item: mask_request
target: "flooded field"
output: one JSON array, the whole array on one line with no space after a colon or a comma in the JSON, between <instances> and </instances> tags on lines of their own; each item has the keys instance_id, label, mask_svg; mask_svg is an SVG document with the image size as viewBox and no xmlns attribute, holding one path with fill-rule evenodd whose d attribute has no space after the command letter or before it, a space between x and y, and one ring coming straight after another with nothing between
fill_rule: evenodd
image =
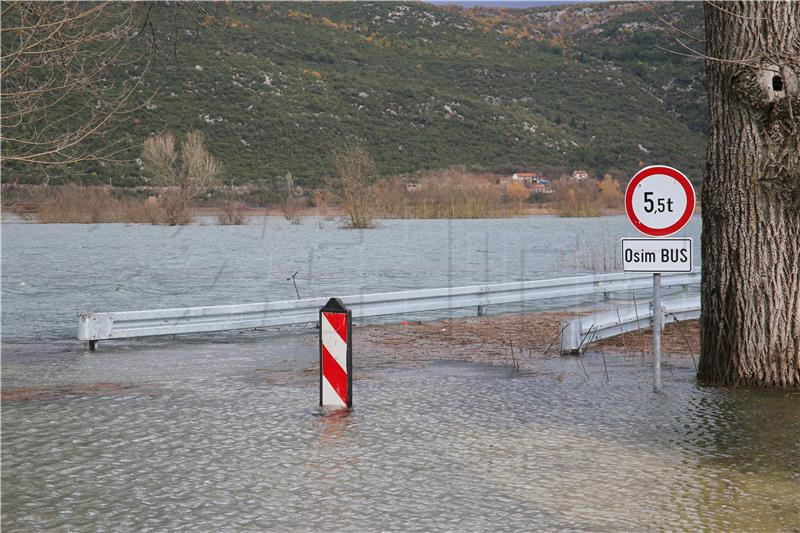
<instances>
[{"instance_id":1,"label":"flooded field","mask_svg":"<svg viewBox=\"0 0 800 533\"><path fill-rule=\"evenodd\" d=\"M372 230L343 230L336 222L307 217L301 225L292 225L280 217L261 217L244 226L195 225L182 227L112 224L85 225L4 223L2 229L2 305L3 342L30 344L75 338L77 311L113 311L295 299L297 295L289 278L294 272L300 296L308 297L549 278L597 270L619 255L619 238L636 233L624 216L589 219L563 219L539 216L515 219L469 220L383 220ZM694 237L698 258L700 222L698 216L681 235Z\"/></svg>"},{"instance_id":2,"label":"flooded field","mask_svg":"<svg viewBox=\"0 0 800 533\"><path fill-rule=\"evenodd\" d=\"M350 412L319 410L314 330L253 332L101 343L99 352L87 353L75 338L75 310L115 310L293 298L295 289L285 279L296 270L302 297L550 277L591 270L573 251L578 240L611 241L631 231L623 218L588 221L535 218L513 220L467 221L386 221L376 231L340 231L330 222L309 221L298 227L273 218L244 227L54 226L7 224L3 225L2 522L3 531L188 529L203 530L512 530L559 529L620 531L674 529L796 531L800 494L800 397L799 393L715 389L696 384L691 363L665 365L665 394L653 395L648 362L619 356L544 357L525 373L503 365L427 362L408 369L371 363L355 349L354 409ZM688 234L697 237L697 222Z\"/></svg>"}]
</instances>

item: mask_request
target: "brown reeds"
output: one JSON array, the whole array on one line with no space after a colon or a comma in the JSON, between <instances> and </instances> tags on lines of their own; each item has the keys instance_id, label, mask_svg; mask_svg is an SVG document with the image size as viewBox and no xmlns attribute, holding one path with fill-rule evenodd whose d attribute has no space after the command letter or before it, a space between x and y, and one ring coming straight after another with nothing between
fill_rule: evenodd
<instances>
[{"instance_id":1,"label":"brown reeds","mask_svg":"<svg viewBox=\"0 0 800 533\"><path fill-rule=\"evenodd\" d=\"M235 201L225 201L220 206L221 211L217 216L217 222L221 225L242 225L246 224L246 218L243 213L244 207L243 203Z\"/></svg>"},{"instance_id":2,"label":"brown reeds","mask_svg":"<svg viewBox=\"0 0 800 533\"><path fill-rule=\"evenodd\" d=\"M375 199L375 209L379 216L386 218L464 219L469 218L490 218L518 214L522 208L522 201L529 196L526 188L524 196L519 193L508 195L504 187L497 184L497 177L489 174L476 174L467 172L463 167L452 167L447 169L422 173L405 179L397 178L389 180L381 180L372 187Z\"/></svg>"},{"instance_id":3,"label":"brown reeds","mask_svg":"<svg viewBox=\"0 0 800 533\"><path fill-rule=\"evenodd\" d=\"M41 223L82 223L87 224L117 222L145 223L158 224L163 220L163 212L154 198L144 201L114 197L109 187L86 187L74 184L62 186L44 189L32 202L37 221Z\"/></svg>"},{"instance_id":4,"label":"brown reeds","mask_svg":"<svg viewBox=\"0 0 800 533\"><path fill-rule=\"evenodd\" d=\"M554 208L559 217L596 217L602 215L602 200L596 180L590 179L578 181L571 181L567 178L563 178L557 182L554 194Z\"/></svg>"}]
</instances>

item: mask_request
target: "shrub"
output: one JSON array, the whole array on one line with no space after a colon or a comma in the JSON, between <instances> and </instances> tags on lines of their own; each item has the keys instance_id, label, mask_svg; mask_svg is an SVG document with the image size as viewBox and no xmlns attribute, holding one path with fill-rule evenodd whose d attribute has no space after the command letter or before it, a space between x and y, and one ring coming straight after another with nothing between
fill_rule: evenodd
<instances>
[{"instance_id":1,"label":"shrub","mask_svg":"<svg viewBox=\"0 0 800 533\"><path fill-rule=\"evenodd\" d=\"M281 203L281 209L286 219L292 224L300 224L301 220L299 199L296 195L292 174L288 172L285 177L286 187L285 195Z\"/></svg>"},{"instance_id":2,"label":"shrub","mask_svg":"<svg viewBox=\"0 0 800 533\"><path fill-rule=\"evenodd\" d=\"M464 167L456 166L447 169L422 173L407 179L419 185L417 190L407 191L404 179L381 180L373 186L376 210L381 216L405 218L482 218L504 216L515 213L520 209L520 205L510 205L503 202L503 189L495 184L496 176L489 174L475 174L467 172Z\"/></svg>"},{"instance_id":3,"label":"shrub","mask_svg":"<svg viewBox=\"0 0 800 533\"><path fill-rule=\"evenodd\" d=\"M369 185L376 174L376 167L373 159L362 145L352 145L344 149L335 151L333 155L334 165L339 178L328 183L329 190L338 197L339 202L346 215L346 226L352 228L368 228L373 227L373 195Z\"/></svg>"},{"instance_id":4,"label":"shrub","mask_svg":"<svg viewBox=\"0 0 800 533\"><path fill-rule=\"evenodd\" d=\"M121 221L133 223L146 223L155 225L164 223L165 213L155 196L150 196L144 201L130 201L124 202L124 207Z\"/></svg>"},{"instance_id":5,"label":"shrub","mask_svg":"<svg viewBox=\"0 0 800 533\"><path fill-rule=\"evenodd\" d=\"M190 223L192 219L189 209L190 201L216 184L222 168L214 157L210 155L205 146L203 135L196 131L189 131L181 143L179 151L176 147L176 140L172 134L166 133L153 136L145 140L142 158L146 169L154 178L156 182L166 188L162 196L161 204L165 214L165 223L172 225L181 225Z\"/></svg>"},{"instance_id":6,"label":"shrub","mask_svg":"<svg viewBox=\"0 0 800 533\"><path fill-rule=\"evenodd\" d=\"M43 223L98 223L118 221L120 212L125 207L123 202L113 198L110 190L103 187L86 187L75 184L71 184L47 189L38 201L36 211L37 221Z\"/></svg>"},{"instance_id":7,"label":"shrub","mask_svg":"<svg viewBox=\"0 0 800 533\"><path fill-rule=\"evenodd\" d=\"M41 223L106 223L121 222L158 224L164 222L164 211L153 196L145 201L115 198L110 189L103 187L88 187L72 184L63 186L48 188L42 191L33 203L37 221Z\"/></svg>"},{"instance_id":8,"label":"shrub","mask_svg":"<svg viewBox=\"0 0 800 533\"><path fill-rule=\"evenodd\" d=\"M603 180L598 183L601 199L605 207L613 209L621 207L623 203L623 194L620 186L620 182L608 174L605 174Z\"/></svg>"},{"instance_id":9,"label":"shrub","mask_svg":"<svg viewBox=\"0 0 800 533\"><path fill-rule=\"evenodd\" d=\"M243 203L234 201L225 201L220 205L221 213L217 215L217 222L221 225L242 225L246 224L246 219L243 213L244 205Z\"/></svg>"},{"instance_id":10,"label":"shrub","mask_svg":"<svg viewBox=\"0 0 800 533\"><path fill-rule=\"evenodd\" d=\"M601 215L601 210L598 186L594 180L586 180L575 182L562 178L557 184L555 192L553 193L555 210L558 215L562 217L595 217Z\"/></svg>"},{"instance_id":11,"label":"shrub","mask_svg":"<svg viewBox=\"0 0 800 533\"><path fill-rule=\"evenodd\" d=\"M520 181L513 181L508 187L506 191L506 195L508 199L514 206L516 212L520 212L521 208L522 202L528 199L530 195L530 192L524 184Z\"/></svg>"}]
</instances>

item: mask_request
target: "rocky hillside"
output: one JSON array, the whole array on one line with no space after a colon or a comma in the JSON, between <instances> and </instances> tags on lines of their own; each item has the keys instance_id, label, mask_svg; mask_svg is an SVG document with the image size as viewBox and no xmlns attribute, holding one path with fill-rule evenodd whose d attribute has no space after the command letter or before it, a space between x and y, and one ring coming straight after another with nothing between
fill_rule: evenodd
<instances>
[{"instance_id":1,"label":"rocky hillside","mask_svg":"<svg viewBox=\"0 0 800 533\"><path fill-rule=\"evenodd\" d=\"M207 4L206 26L195 29L189 14L181 12L175 22L171 6L154 5L152 34L158 42L156 63L144 77L140 97L155 96L117 130L128 137L132 147L156 131L202 129L211 150L225 165L225 183L271 182L290 171L298 184L315 186L331 170L330 151L354 139L364 142L375 156L382 174L389 175L457 164L494 171L516 167L557 172L584 167L597 174L629 175L640 163L670 163L700 179L704 152L705 105L702 63L666 50L681 50L670 24L702 38L702 6L694 3L658 4L601 3L520 10L464 9L416 3L251 3ZM147 183L135 161L117 164L91 163L84 176L64 178L127 185ZM34 180L36 175L21 169L5 169L3 180ZM135 64L127 74L136 77Z\"/></svg>"}]
</instances>

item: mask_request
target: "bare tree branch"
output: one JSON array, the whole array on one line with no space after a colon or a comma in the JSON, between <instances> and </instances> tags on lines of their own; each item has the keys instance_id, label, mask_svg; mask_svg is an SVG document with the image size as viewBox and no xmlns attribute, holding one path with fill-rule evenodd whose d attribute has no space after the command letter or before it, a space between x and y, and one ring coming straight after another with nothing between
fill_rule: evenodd
<instances>
[{"instance_id":1,"label":"bare tree branch","mask_svg":"<svg viewBox=\"0 0 800 533\"><path fill-rule=\"evenodd\" d=\"M686 32L677 27L658 14L648 2L641 1L639 4L651 13L655 17L661 22L670 28L674 31L690 39L699 42L704 42L704 40Z\"/></svg>"},{"instance_id":2,"label":"bare tree branch","mask_svg":"<svg viewBox=\"0 0 800 533\"><path fill-rule=\"evenodd\" d=\"M152 62L152 50L128 51L135 37L134 27L142 10L139 5L108 1L96 3L3 1L0 37L2 41L2 78L0 88L3 104L1 114L2 165L23 164L38 166L69 165L86 160L102 160L104 156L118 152L122 141L112 139L94 144L88 141L110 134L116 119L139 108L133 97ZM111 73L131 64L138 64L131 83L113 83Z\"/></svg>"}]
</instances>

